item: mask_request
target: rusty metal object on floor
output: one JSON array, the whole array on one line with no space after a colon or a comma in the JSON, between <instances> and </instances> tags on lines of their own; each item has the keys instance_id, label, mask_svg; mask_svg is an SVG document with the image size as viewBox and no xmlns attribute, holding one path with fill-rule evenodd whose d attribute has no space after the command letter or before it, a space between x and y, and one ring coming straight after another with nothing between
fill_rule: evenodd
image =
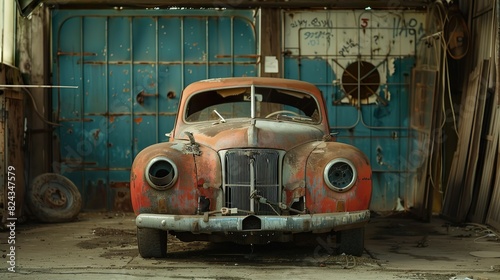
<instances>
[{"instance_id":1,"label":"rusty metal object on floor","mask_svg":"<svg viewBox=\"0 0 500 280\"><path fill-rule=\"evenodd\" d=\"M28 190L27 203L34 217L43 222L65 222L73 220L76 218L80 211L82 206L82 200L81 195L77 188L71 180L59 174L51 173L46 173L36 177Z\"/></svg>"}]
</instances>

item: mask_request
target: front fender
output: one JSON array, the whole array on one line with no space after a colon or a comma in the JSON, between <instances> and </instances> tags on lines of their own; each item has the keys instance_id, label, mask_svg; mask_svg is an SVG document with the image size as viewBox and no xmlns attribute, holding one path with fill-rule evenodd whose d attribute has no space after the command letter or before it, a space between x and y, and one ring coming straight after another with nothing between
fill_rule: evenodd
<instances>
[{"instance_id":1,"label":"front fender","mask_svg":"<svg viewBox=\"0 0 500 280\"><path fill-rule=\"evenodd\" d=\"M367 158L361 151L354 147L343 143L316 141L298 147L287 153L284 160L283 178L286 200L288 204L295 198L305 195L306 207L309 213L321 213L344 212L363 210L368 209L371 197L372 188L371 177L371 169ZM338 158L342 158L347 159L352 162L357 171L357 177L353 186L348 190L344 192L335 191L329 188L326 183L323 176L325 168L329 162Z\"/></svg>"},{"instance_id":2,"label":"front fender","mask_svg":"<svg viewBox=\"0 0 500 280\"><path fill-rule=\"evenodd\" d=\"M190 198L196 196L196 173L195 166L192 154L184 154L183 149L184 145L180 143L170 142L151 145L144 149L138 154L134 160L131 171L131 180L130 185L132 205L136 215L143 213L169 213L176 214L187 213L192 214L196 206ZM168 190L157 190L151 187L146 180L146 167L151 160L160 156L165 157L172 161L177 167L178 177L176 182Z\"/></svg>"},{"instance_id":3,"label":"front fender","mask_svg":"<svg viewBox=\"0 0 500 280\"><path fill-rule=\"evenodd\" d=\"M204 197L210 200L210 210L215 209L221 183L221 173L220 160L216 152L204 146L199 146L199 151L196 155L186 149L188 142L167 142L153 145L146 148L139 153L134 160L131 171L131 176L130 185L132 205L136 215L143 213L152 213L188 215L194 214L199 206L198 203L200 197ZM156 157L163 157L167 158L176 165L178 175L177 180L172 186L165 190L157 190L150 186L145 177L146 168L149 162Z\"/></svg>"}]
</instances>

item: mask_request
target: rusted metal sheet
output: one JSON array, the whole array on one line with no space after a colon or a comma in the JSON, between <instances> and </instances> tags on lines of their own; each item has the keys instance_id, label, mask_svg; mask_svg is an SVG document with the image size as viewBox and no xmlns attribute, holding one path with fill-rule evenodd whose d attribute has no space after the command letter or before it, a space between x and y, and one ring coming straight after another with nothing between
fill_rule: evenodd
<instances>
[{"instance_id":1,"label":"rusted metal sheet","mask_svg":"<svg viewBox=\"0 0 500 280\"><path fill-rule=\"evenodd\" d=\"M76 183L83 195L85 209L115 209L122 206L124 211L131 208L125 202L127 194L122 192L115 182L124 182L129 179L132 160L143 148L155 143L168 141L166 134L172 130L181 92L185 86L196 80L222 76L256 76L260 57L257 53L255 22L253 11L175 10L58 10L52 17L54 72L54 83L61 85L76 85L78 89L61 88L53 90L53 118L63 126L54 131L54 155L56 171L66 176Z\"/></svg>"}]
</instances>

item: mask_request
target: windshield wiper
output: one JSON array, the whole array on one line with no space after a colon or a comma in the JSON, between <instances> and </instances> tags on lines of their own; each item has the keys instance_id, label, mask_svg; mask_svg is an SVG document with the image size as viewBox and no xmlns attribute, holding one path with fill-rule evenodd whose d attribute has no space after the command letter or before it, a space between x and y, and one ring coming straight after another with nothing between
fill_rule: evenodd
<instances>
[{"instance_id":1,"label":"windshield wiper","mask_svg":"<svg viewBox=\"0 0 500 280\"><path fill-rule=\"evenodd\" d=\"M226 123L226 121L222 116L221 114L217 112L218 111L214 109L213 111L219 118L219 123Z\"/></svg>"}]
</instances>

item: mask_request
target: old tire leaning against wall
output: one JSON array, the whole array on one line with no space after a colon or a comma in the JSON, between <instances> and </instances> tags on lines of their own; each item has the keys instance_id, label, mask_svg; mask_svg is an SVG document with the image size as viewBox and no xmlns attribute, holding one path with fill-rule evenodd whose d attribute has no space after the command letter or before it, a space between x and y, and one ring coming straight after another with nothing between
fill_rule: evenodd
<instances>
[{"instance_id":1,"label":"old tire leaning against wall","mask_svg":"<svg viewBox=\"0 0 500 280\"><path fill-rule=\"evenodd\" d=\"M82 207L82 200L80 192L73 182L67 178L59 174L51 173L46 173L38 176L34 179L27 193L27 203L33 215L41 222L54 223L71 221L75 219L79 213Z\"/></svg>"}]
</instances>

